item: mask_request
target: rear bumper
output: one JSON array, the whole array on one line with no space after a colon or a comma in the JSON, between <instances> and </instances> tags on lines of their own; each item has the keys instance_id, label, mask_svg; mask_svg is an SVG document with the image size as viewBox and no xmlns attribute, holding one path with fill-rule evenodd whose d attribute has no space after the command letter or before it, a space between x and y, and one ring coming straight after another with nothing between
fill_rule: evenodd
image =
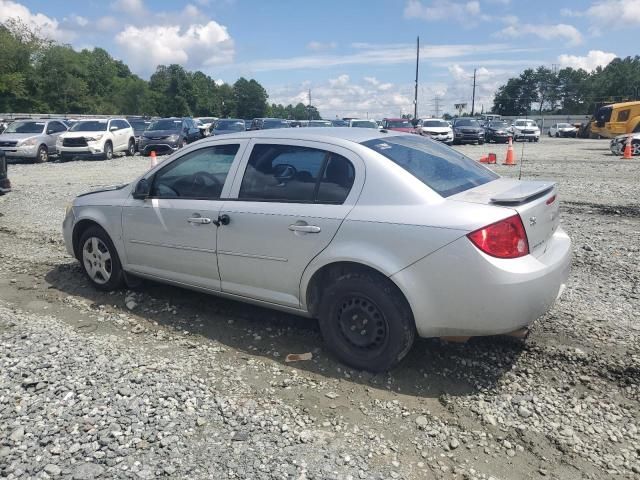
<instances>
[{"instance_id":1,"label":"rear bumper","mask_svg":"<svg viewBox=\"0 0 640 480\"><path fill-rule=\"evenodd\" d=\"M537 258L531 255L516 259L500 259L488 256L479 250L464 236L407 268L395 274L392 278L405 294L412 308L419 335L425 337L454 336L477 336L509 333L528 326L549 310L564 290L569 273L571 258L571 242L568 235L559 227L549 241L546 252Z\"/></svg>"}]
</instances>

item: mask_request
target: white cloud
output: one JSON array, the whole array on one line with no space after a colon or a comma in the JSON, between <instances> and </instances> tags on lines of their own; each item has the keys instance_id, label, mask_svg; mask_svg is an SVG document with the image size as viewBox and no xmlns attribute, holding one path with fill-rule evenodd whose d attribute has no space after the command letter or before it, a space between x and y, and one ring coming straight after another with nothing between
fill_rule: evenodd
<instances>
[{"instance_id":1,"label":"white cloud","mask_svg":"<svg viewBox=\"0 0 640 480\"><path fill-rule=\"evenodd\" d=\"M595 21L609 25L640 25L640 0L603 0L597 2L587 9L585 13Z\"/></svg>"},{"instance_id":2,"label":"white cloud","mask_svg":"<svg viewBox=\"0 0 640 480\"><path fill-rule=\"evenodd\" d=\"M554 40L559 39L567 41L569 45L577 45L583 42L582 35L578 29L571 25L565 24L543 25L529 24L523 23L521 24L512 24L497 32L493 35L499 37L516 38L526 36L536 36L545 40Z\"/></svg>"},{"instance_id":3,"label":"white cloud","mask_svg":"<svg viewBox=\"0 0 640 480\"><path fill-rule=\"evenodd\" d=\"M128 14L135 15L141 14L145 12L145 8L144 4L142 0L117 0L111 3L111 9Z\"/></svg>"},{"instance_id":4,"label":"white cloud","mask_svg":"<svg viewBox=\"0 0 640 480\"><path fill-rule=\"evenodd\" d=\"M586 56L578 56L563 54L558 57L558 62L561 67L570 67L576 69L580 68L590 72L599 66L604 67L616 57L616 54L599 50L590 50Z\"/></svg>"},{"instance_id":5,"label":"white cloud","mask_svg":"<svg viewBox=\"0 0 640 480\"><path fill-rule=\"evenodd\" d=\"M317 41L312 41L307 44L307 49L313 51L322 51L331 50L337 48L337 43L335 42L329 42L325 43Z\"/></svg>"},{"instance_id":6,"label":"white cloud","mask_svg":"<svg viewBox=\"0 0 640 480\"><path fill-rule=\"evenodd\" d=\"M420 19L428 21L451 20L451 19L468 24L476 23L479 20L488 20L492 17L481 13L480 1L474 0L461 2L457 2L450 0L434 0L429 5L425 5L421 0L408 0L405 6L404 13L404 17L410 19Z\"/></svg>"},{"instance_id":7,"label":"white cloud","mask_svg":"<svg viewBox=\"0 0 640 480\"><path fill-rule=\"evenodd\" d=\"M25 6L19 3L9 0L0 0L0 22L4 22L10 19L18 20L24 23L32 29L36 30L42 35L47 38L63 42L68 42L75 36L73 32L62 28L60 24L55 18L51 18L41 13L33 13Z\"/></svg>"},{"instance_id":8,"label":"white cloud","mask_svg":"<svg viewBox=\"0 0 640 480\"><path fill-rule=\"evenodd\" d=\"M152 71L160 64L178 63L188 68L194 68L232 62L234 54L234 43L225 27L214 21L210 21L205 24L193 24L184 29L177 25L163 26L163 25L138 28L130 25L116 36L116 42L122 47L123 57L137 72L148 73Z\"/></svg>"}]
</instances>

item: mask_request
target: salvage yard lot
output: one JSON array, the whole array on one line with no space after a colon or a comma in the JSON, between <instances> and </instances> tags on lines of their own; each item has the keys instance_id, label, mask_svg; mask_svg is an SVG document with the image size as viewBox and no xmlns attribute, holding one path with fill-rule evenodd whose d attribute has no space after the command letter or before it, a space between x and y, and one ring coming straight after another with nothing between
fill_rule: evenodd
<instances>
[{"instance_id":1,"label":"salvage yard lot","mask_svg":"<svg viewBox=\"0 0 640 480\"><path fill-rule=\"evenodd\" d=\"M148 159L138 156L102 161L9 165L9 175L15 190L0 199L0 476L46 478L379 478L636 478L640 471L640 161L610 156L607 141L542 138L540 142L514 145L524 179L547 179L559 182L562 224L573 240L574 256L568 289L551 311L537 322L525 343L497 338L474 339L465 345L420 339L404 362L388 375L373 375L344 368L327 353L313 321L150 282L136 292L100 293L89 286L77 263L66 255L60 232L65 206L77 194L106 185L130 181L148 168ZM492 151L503 161L505 145L455 147L475 159ZM313 352L312 361L285 363L287 353ZM518 176L520 168L499 165L491 167L501 175Z\"/></svg>"}]
</instances>

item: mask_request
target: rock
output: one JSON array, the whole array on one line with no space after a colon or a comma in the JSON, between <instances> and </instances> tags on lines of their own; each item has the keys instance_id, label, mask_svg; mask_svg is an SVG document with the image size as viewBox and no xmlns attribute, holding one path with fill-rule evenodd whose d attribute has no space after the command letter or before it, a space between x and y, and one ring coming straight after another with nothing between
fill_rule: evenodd
<instances>
[{"instance_id":1,"label":"rock","mask_svg":"<svg viewBox=\"0 0 640 480\"><path fill-rule=\"evenodd\" d=\"M4 447L0 447L0 458L8 457L11 452L11 450L9 447L5 446Z\"/></svg>"},{"instance_id":2,"label":"rock","mask_svg":"<svg viewBox=\"0 0 640 480\"><path fill-rule=\"evenodd\" d=\"M144 332L145 330L145 329L142 325L138 324L137 324L132 327L131 332L135 334L139 334Z\"/></svg>"},{"instance_id":3,"label":"rock","mask_svg":"<svg viewBox=\"0 0 640 480\"><path fill-rule=\"evenodd\" d=\"M24 427L20 426L13 431L9 437L9 439L17 443L21 441L24 437L25 433Z\"/></svg>"},{"instance_id":4,"label":"rock","mask_svg":"<svg viewBox=\"0 0 640 480\"><path fill-rule=\"evenodd\" d=\"M242 441L247 441L249 436L247 432L239 431L235 431L232 437L232 440L237 442Z\"/></svg>"},{"instance_id":5,"label":"rock","mask_svg":"<svg viewBox=\"0 0 640 480\"><path fill-rule=\"evenodd\" d=\"M49 464L45 465L44 470L45 472L52 476L57 476L61 474L62 470L61 468L56 465L52 464Z\"/></svg>"},{"instance_id":6,"label":"rock","mask_svg":"<svg viewBox=\"0 0 640 480\"><path fill-rule=\"evenodd\" d=\"M428 419L424 416L421 415L421 416L416 417L415 422L418 427L418 428L422 429L426 428L426 427L429 423Z\"/></svg>"},{"instance_id":7,"label":"rock","mask_svg":"<svg viewBox=\"0 0 640 480\"><path fill-rule=\"evenodd\" d=\"M457 449L458 448L460 444L458 440L456 438L452 438L449 443L449 447L453 450Z\"/></svg>"},{"instance_id":8,"label":"rock","mask_svg":"<svg viewBox=\"0 0 640 480\"><path fill-rule=\"evenodd\" d=\"M520 406L518 409L518 413L521 417L526 418L528 418L532 416L533 414L530 410L523 406Z\"/></svg>"},{"instance_id":9,"label":"rock","mask_svg":"<svg viewBox=\"0 0 640 480\"><path fill-rule=\"evenodd\" d=\"M546 476L548 474L547 470L543 468L541 468L537 471L541 474L539 475Z\"/></svg>"},{"instance_id":10,"label":"rock","mask_svg":"<svg viewBox=\"0 0 640 480\"><path fill-rule=\"evenodd\" d=\"M325 393L325 395L326 397L333 400L334 399L338 398L340 396L337 393L333 392L329 392Z\"/></svg>"},{"instance_id":11,"label":"rock","mask_svg":"<svg viewBox=\"0 0 640 480\"><path fill-rule=\"evenodd\" d=\"M74 468L72 475L73 480L92 480L100 476L104 473L104 467L100 465L92 463L81 463Z\"/></svg>"},{"instance_id":12,"label":"rock","mask_svg":"<svg viewBox=\"0 0 640 480\"><path fill-rule=\"evenodd\" d=\"M137 307L137 303L133 300L127 300L125 304L128 309L131 310L135 309Z\"/></svg>"}]
</instances>

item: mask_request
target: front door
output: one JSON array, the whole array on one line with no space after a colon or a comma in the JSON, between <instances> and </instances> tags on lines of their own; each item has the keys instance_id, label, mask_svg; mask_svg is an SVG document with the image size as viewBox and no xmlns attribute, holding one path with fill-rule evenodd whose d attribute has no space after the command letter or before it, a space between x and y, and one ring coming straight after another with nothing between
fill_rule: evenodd
<instances>
[{"instance_id":1,"label":"front door","mask_svg":"<svg viewBox=\"0 0 640 480\"><path fill-rule=\"evenodd\" d=\"M236 157L240 157L247 141L238 141L191 150L158 170L149 179L152 185L149 198L144 200L130 198L123 210L123 231L127 260L127 269L133 271L190 285L216 290L220 290L220 278L217 265L216 248L217 225L221 204L220 198L223 193Z\"/></svg>"},{"instance_id":2,"label":"front door","mask_svg":"<svg viewBox=\"0 0 640 480\"><path fill-rule=\"evenodd\" d=\"M245 175L237 175L232 192L234 199L224 203L221 213L228 216L229 223L218 229L218 262L222 279L221 286L224 292L293 307L300 307L300 281L304 270L312 259L328 246L343 221L353 206L361 188L364 176L361 160L349 150L320 143L261 139L253 141L251 153L244 169L241 165L239 171Z\"/></svg>"}]
</instances>

